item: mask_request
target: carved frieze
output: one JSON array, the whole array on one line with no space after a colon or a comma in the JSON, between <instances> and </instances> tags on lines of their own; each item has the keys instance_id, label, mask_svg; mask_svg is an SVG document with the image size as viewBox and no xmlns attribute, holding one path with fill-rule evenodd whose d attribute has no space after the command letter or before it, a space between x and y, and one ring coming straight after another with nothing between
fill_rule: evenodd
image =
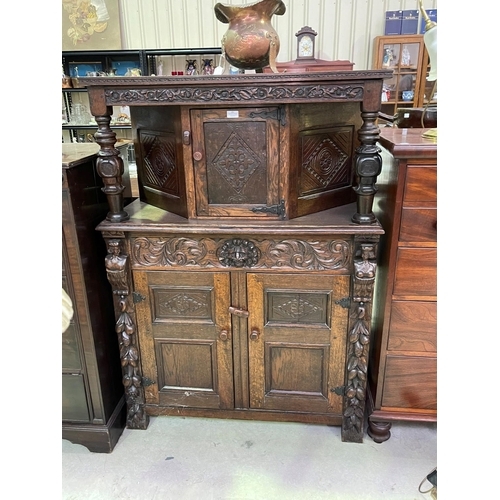
<instances>
[{"instance_id":1,"label":"carved frieze","mask_svg":"<svg viewBox=\"0 0 500 500\"><path fill-rule=\"evenodd\" d=\"M228 243L228 239L174 237L170 238L160 237L137 237L132 240L132 265L136 267L199 267L204 268L251 267L255 269L288 269L309 271L314 270L348 270L351 260L351 245L349 241L341 240L313 240L309 241L296 239L275 240L266 238L262 239L255 238L251 240L237 239L240 243Z\"/></svg>"},{"instance_id":2,"label":"carved frieze","mask_svg":"<svg viewBox=\"0 0 500 500\"><path fill-rule=\"evenodd\" d=\"M327 84L317 83L310 85L303 84L281 85L260 85L240 87L190 87L187 83L181 87L166 88L162 87L154 87L131 89L123 89L117 88L105 90L106 102L110 105L125 103L176 103L181 104L219 102L260 102L264 100L279 101L311 99L318 101L352 100L356 101L363 100L364 86L357 84Z\"/></svg>"}]
</instances>

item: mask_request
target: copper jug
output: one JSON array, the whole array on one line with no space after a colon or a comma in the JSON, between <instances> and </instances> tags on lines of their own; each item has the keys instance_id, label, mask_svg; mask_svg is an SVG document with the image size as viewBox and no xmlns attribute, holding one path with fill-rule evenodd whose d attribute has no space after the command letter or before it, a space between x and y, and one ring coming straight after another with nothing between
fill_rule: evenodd
<instances>
[{"instance_id":1,"label":"copper jug","mask_svg":"<svg viewBox=\"0 0 500 500\"><path fill-rule=\"evenodd\" d=\"M228 62L239 69L260 69L269 65L273 71L277 73L276 64L276 57L279 51L279 36L271 24L272 14L281 15L285 14L286 8L282 0L263 0L254 4L241 6L225 5L218 3L214 7L216 18L223 23L229 24L228 29L222 39L222 50Z\"/></svg>"}]
</instances>

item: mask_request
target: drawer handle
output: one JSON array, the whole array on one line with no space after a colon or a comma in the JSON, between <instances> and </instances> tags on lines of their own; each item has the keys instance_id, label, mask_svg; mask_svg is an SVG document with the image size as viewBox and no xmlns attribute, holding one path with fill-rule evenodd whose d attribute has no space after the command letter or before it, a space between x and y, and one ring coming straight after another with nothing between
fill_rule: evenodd
<instances>
[{"instance_id":1,"label":"drawer handle","mask_svg":"<svg viewBox=\"0 0 500 500\"><path fill-rule=\"evenodd\" d=\"M224 329L224 330L221 331L219 335L220 340L225 341L227 341L229 337L228 332L228 331Z\"/></svg>"},{"instance_id":2,"label":"drawer handle","mask_svg":"<svg viewBox=\"0 0 500 500\"><path fill-rule=\"evenodd\" d=\"M251 333L250 334L250 340L255 341L257 341L259 339L260 333L257 329L252 329Z\"/></svg>"}]
</instances>

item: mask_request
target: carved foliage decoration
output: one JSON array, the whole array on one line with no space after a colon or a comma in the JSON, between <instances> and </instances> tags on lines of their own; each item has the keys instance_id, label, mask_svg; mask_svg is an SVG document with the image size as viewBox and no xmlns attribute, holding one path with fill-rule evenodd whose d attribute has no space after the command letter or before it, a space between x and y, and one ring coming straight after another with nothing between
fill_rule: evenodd
<instances>
[{"instance_id":1,"label":"carved foliage decoration","mask_svg":"<svg viewBox=\"0 0 500 500\"><path fill-rule=\"evenodd\" d=\"M219 268L231 266L241 267L251 262L251 267L258 269L332 270L339 270L348 269L351 260L350 243L344 240L319 240L309 241L290 239L278 241L270 239L252 239L254 247L249 245L250 240L235 238L239 241L248 243L228 244L228 240L224 239L175 237L170 238L158 237L138 237L133 240L132 249L133 265L152 267L188 267ZM241 260L249 257L248 261Z\"/></svg>"},{"instance_id":2,"label":"carved foliage decoration","mask_svg":"<svg viewBox=\"0 0 500 500\"><path fill-rule=\"evenodd\" d=\"M144 409L145 400L141 372L139 351L136 340L137 335L136 328L133 318L133 304L129 292L129 270L128 257L122 253L120 240L111 238L108 242L108 254L105 259L107 275L115 295L119 297L118 304L118 318L115 325L115 330L118 336L122 374L122 380L125 390L125 396L127 404L127 427L135 429L146 429L148 424L148 419Z\"/></svg>"},{"instance_id":3,"label":"carved foliage decoration","mask_svg":"<svg viewBox=\"0 0 500 500\"><path fill-rule=\"evenodd\" d=\"M373 286L375 278L376 266L375 258L376 254L376 247L374 243L360 243L360 257L356 258L354 262L355 273L353 279L354 290L351 304L350 319L350 327L348 341L346 383L344 395L344 404L342 430L342 440L347 441L362 442L367 382L368 359L370 340L370 316Z\"/></svg>"},{"instance_id":4,"label":"carved foliage decoration","mask_svg":"<svg viewBox=\"0 0 500 500\"><path fill-rule=\"evenodd\" d=\"M105 90L106 102L110 104L151 102L158 103L164 102L177 103L218 102L247 102L260 101L268 99L275 101L294 99L339 100L359 100L363 98L364 89L363 85L357 85L347 84L343 85L335 84L324 84L318 83L310 85L301 84L282 86L277 83L269 86L265 85L242 87L199 88L186 86L170 88L127 89L122 90L118 88Z\"/></svg>"}]
</instances>

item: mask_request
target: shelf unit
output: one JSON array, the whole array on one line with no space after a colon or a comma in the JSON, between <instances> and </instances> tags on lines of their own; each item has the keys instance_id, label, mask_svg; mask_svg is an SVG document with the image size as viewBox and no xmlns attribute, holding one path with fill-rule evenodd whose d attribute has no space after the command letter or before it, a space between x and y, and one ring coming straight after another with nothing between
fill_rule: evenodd
<instances>
[{"instance_id":1,"label":"shelf unit","mask_svg":"<svg viewBox=\"0 0 500 500\"><path fill-rule=\"evenodd\" d=\"M161 49L141 50L89 51L62 51L62 68L65 75L71 77L73 82L78 85L78 78L87 76L88 72L108 74L113 71L117 76L124 76L132 68L140 70L142 76L146 76L158 74L159 65L163 67L163 74L169 74L181 67L184 71L187 60L186 56L197 61L196 67L200 73L203 56L212 56L214 67L217 63L216 56L221 54L221 47L200 48ZM62 130L67 131L67 135L63 133L63 143L66 137L70 141L87 142L88 136L92 136L98 127L95 123L81 124L71 123L74 106L77 101L84 106L85 112L90 109L86 87L62 88ZM131 124L127 122L122 124L113 123L114 130L131 131ZM124 132L122 139L131 139L131 133ZM120 114L120 110L116 109L113 115Z\"/></svg>"},{"instance_id":2,"label":"shelf unit","mask_svg":"<svg viewBox=\"0 0 500 500\"><path fill-rule=\"evenodd\" d=\"M424 103L424 93L426 89L426 71L428 67L428 56L423 39L423 35L395 35L391 36L377 36L374 41L373 69L393 69L393 75L390 79L385 80L382 95L381 112L386 115L395 116L398 108L421 107ZM413 91L413 95L405 94Z\"/></svg>"}]
</instances>

